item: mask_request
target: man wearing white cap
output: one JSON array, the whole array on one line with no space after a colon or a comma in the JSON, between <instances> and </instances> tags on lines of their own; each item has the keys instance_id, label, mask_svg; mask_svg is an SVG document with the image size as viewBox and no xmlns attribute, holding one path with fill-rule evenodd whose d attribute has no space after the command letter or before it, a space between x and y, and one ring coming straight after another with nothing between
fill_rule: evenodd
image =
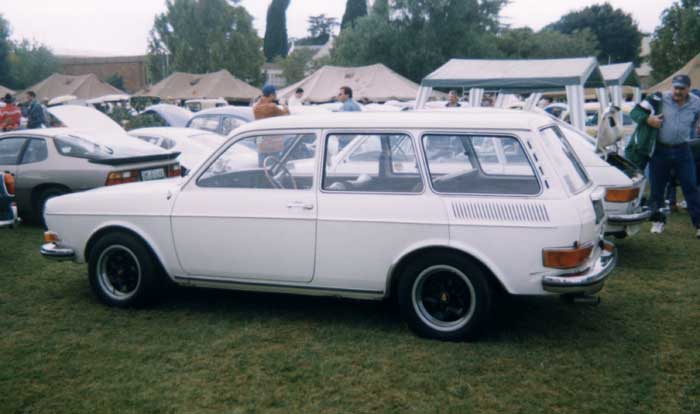
<instances>
[{"instance_id":1,"label":"man wearing white cap","mask_svg":"<svg viewBox=\"0 0 700 414\"><path fill-rule=\"evenodd\" d=\"M662 113L657 115L650 115L646 121L649 126L659 129L659 134L654 151L649 164L650 168L651 194L650 206L654 211L651 233L662 233L664 228L665 216L659 212L659 208L664 205L664 190L673 169L681 185L695 232L696 237L700 239L700 195L696 179L695 166L689 143L691 135L691 130L695 128L700 118L700 98L690 94L690 78L686 75L676 75L672 81L673 90L663 94L662 101Z\"/></svg>"}]
</instances>

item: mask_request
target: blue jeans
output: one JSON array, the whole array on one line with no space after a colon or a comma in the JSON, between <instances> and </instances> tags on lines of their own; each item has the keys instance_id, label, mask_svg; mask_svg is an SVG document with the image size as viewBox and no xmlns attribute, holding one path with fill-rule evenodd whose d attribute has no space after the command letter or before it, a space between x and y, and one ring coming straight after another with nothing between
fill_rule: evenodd
<instances>
[{"instance_id":1,"label":"blue jeans","mask_svg":"<svg viewBox=\"0 0 700 414\"><path fill-rule=\"evenodd\" d=\"M695 163L689 145L685 144L672 147L657 144L657 145L650 161L651 198L650 207L654 213L651 221L665 221L665 217L658 210L664 206L664 191L671 175L671 170L674 170L679 181L688 206L688 211L693 224L697 228L700 223L700 194L697 183Z\"/></svg>"}]
</instances>

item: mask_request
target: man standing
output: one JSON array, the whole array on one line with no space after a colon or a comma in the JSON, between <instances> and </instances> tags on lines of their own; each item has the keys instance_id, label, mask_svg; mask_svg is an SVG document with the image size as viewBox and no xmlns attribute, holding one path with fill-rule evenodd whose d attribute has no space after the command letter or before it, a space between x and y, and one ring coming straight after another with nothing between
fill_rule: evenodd
<instances>
[{"instance_id":1,"label":"man standing","mask_svg":"<svg viewBox=\"0 0 700 414\"><path fill-rule=\"evenodd\" d=\"M263 95L256 104L253 109L253 113L256 120L279 116L290 115L289 109L286 106L278 107L277 102L276 90L274 86L270 85L265 85L262 90ZM266 159L271 156L278 156L284 149L284 136L272 136L270 137L261 137L257 139L259 167L264 167Z\"/></svg>"},{"instance_id":2,"label":"man standing","mask_svg":"<svg viewBox=\"0 0 700 414\"><path fill-rule=\"evenodd\" d=\"M459 102L459 98L456 90L450 90L448 94L448 101L445 107L461 107L461 105Z\"/></svg>"},{"instance_id":3,"label":"man standing","mask_svg":"<svg viewBox=\"0 0 700 414\"><path fill-rule=\"evenodd\" d=\"M681 185L691 219L696 232L696 237L700 239L700 196L697 185L694 162L689 143L691 129L694 128L700 117L700 98L689 93L690 81L688 75L676 75L672 81L672 91L664 93L662 99L662 113L658 115L649 115L646 121L649 126L659 129L659 134L653 154L650 161L651 196L650 205L653 212L651 233L662 233L665 225L665 217L659 210L664 204L664 190L673 169Z\"/></svg>"},{"instance_id":4,"label":"man standing","mask_svg":"<svg viewBox=\"0 0 700 414\"><path fill-rule=\"evenodd\" d=\"M10 131L12 130L19 129L21 117L21 112L19 108L14 104L14 100L8 92L3 99L5 106L0 108L0 132Z\"/></svg>"},{"instance_id":5,"label":"man standing","mask_svg":"<svg viewBox=\"0 0 700 414\"><path fill-rule=\"evenodd\" d=\"M37 101L35 92L30 90L26 94L26 101L28 105L27 114L27 129L33 129L45 127L48 123L45 117L44 109L41 104Z\"/></svg>"},{"instance_id":6,"label":"man standing","mask_svg":"<svg viewBox=\"0 0 700 414\"><path fill-rule=\"evenodd\" d=\"M300 87L295 90L295 94L290 98L288 100L288 106L292 106L303 105L303 100L302 100L304 92L303 88Z\"/></svg>"},{"instance_id":7,"label":"man standing","mask_svg":"<svg viewBox=\"0 0 700 414\"><path fill-rule=\"evenodd\" d=\"M339 101L343 103L342 107L339 110L339 112L357 112L362 110L360 106L353 100L353 92L351 88L346 86L341 87L337 96Z\"/></svg>"},{"instance_id":8,"label":"man standing","mask_svg":"<svg viewBox=\"0 0 700 414\"><path fill-rule=\"evenodd\" d=\"M265 85L262 90L263 94L262 96L253 108L253 113L256 120L272 117L286 115L290 114L288 107L282 105L282 108L278 107L277 102L276 90L274 86L270 85Z\"/></svg>"}]
</instances>

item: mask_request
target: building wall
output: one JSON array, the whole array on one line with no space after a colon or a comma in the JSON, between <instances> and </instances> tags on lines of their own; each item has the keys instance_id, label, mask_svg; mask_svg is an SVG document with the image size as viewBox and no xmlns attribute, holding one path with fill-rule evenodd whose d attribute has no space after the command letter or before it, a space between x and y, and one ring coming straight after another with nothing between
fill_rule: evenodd
<instances>
[{"instance_id":1,"label":"building wall","mask_svg":"<svg viewBox=\"0 0 700 414\"><path fill-rule=\"evenodd\" d=\"M100 57L64 56L58 56L62 69L62 73L69 75L83 75L92 73L102 80L105 80L115 74L120 75L124 80L124 86L127 93L134 93L142 89L146 86L147 56Z\"/></svg>"}]
</instances>

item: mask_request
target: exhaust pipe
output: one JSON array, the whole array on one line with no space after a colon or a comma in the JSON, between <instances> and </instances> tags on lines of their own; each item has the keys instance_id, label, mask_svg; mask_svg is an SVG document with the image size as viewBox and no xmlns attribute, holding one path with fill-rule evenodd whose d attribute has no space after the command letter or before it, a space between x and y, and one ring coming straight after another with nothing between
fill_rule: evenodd
<instances>
[{"instance_id":1,"label":"exhaust pipe","mask_svg":"<svg viewBox=\"0 0 700 414\"><path fill-rule=\"evenodd\" d=\"M601 301L600 297L595 295L582 295L578 296L572 297L573 303L578 304L583 304L595 306L599 305Z\"/></svg>"}]
</instances>

